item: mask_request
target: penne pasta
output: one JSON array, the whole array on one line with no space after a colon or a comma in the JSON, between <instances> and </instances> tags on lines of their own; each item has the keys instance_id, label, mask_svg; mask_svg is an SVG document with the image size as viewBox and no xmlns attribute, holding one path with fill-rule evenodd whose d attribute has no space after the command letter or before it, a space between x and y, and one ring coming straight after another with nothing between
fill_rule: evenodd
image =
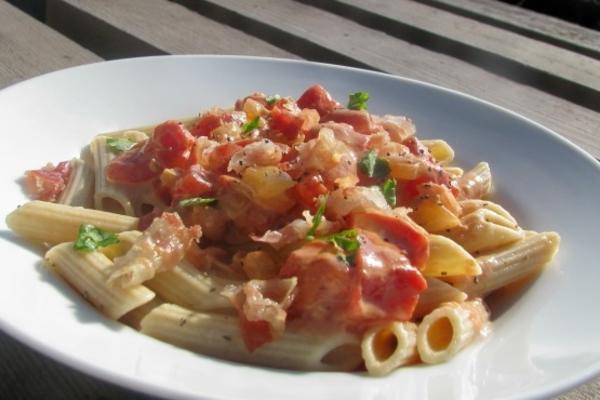
<instances>
[{"instance_id":1,"label":"penne pasta","mask_svg":"<svg viewBox=\"0 0 600 400\"><path fill-rule=\"evenodd\" d=\"M188 262L184 260L177 265L174 269L157 274L154 278L145 282L145 285L154 291L167 301L196 311L204 311L233 310L233 305L226 297L221 294L222 290L228 285L237 284L240 282L218 278L207 274L200 271Z\"/></svg>"},{"instance_id":2,"label":"penne pasta","mask_svg":"<svg viewBox=\"0 0 600 400\"><path fill-rule=\"evenodd\" d=\"M81 224L92 224L99 228L112 232L118 232L135 229L138 225L138 218L96 210L41 201L31 201L21 206L6 217L6 223L9 228L20 236L35 243L50 245L77 240L79 228Z\"/></svg>"},{"instance_id":3,"label":"penne pasta","mask_svg":"<svg viewBox=\"0 0 600 400\"><path fill-rule=\"evenodd\" d=\"M468 253L477 254L496 249L524 238L524 233L522 229L510 219L503 216L488 208L481 208L464 216L460 219L461 225L444 232L443 235L451 239L462 246Z\"/></svg>"},{"instance_id":4,"label":"penne pasta","mask_svg":"<svg viewBox=\"0 0 600 400\"><path fill-rule=\"evenodd\" d=\"M111 150L107 143L108 136L98 135L90 144L90 150L93 155L95 175L94 207L98 209L132 216L141 215L163 204L162 203L151 186L147 183L132 185L126 185L110 182L107 178L105 172L107 166L117 155ZM122 137L135 141L147 137L143 132L129 130L122 133Z\"/></svg>"},{"instance_id":5,"label":"penne pasta","mask_svg":"<svg viewBox=\"0 0 600 400\"><path fill-rule=\"evenodd\" d=\"M454 152L452 148L446 141L438 139L434 139L432 140L421 140L421 143L427 147L432 155L436 161L443 165L451 162L454 158Z\"/></svg>"},{"instance_id":6,"label":"penne pasta","mask_svg":"<svg viewBox=\"0 0 600 400\"><path fill-rule=\"evenodd\" d=\"M86 162L81 159L73 159L70 163L70 171L69 180L64 190L58 200L58 203L72 206L85 207L92 207L94 183L94 172L91 166Z\"/></svg>"},{"instance_id":7,"label":"penne pasta","mask_svg":"<svg viewBox=\"0 0 600 400\"><path fill-rule=\"evenodd\" d=\"M432 364L445 362L474 340L484 329L489 319L489 314L482 302L477 300L460 303L453 302L443 304L431 313L424 317L418 328L417 335L417 347L420 359L425 363Z\"/></svg>"},{"instance_id":8,"label":"penne pasta","mask_svg":"<svg viewBox=\"0 0 600 400\"><path fill-rule=\"evenodd\" d=\"M387 374L401 366L414 363L418 361L418 356L416 344L417 333L417 325L411 322L401 322L395 321L388 324L373 327L366 332L363 336L361 344L362 356L364 360L366 368L369 374L379 376Z\"/></svg>"},{"instance_id":9,"label":"penne pasta","mask_svg":"<svg viewBox=\"0 0 600 400\"><path fill-rule=\"evenodd\" d=\"M431 277L454 276L472 276L481 274L481 269L476 260L462 247L450 239L443 236L430 234L429 237L429 257L422 272L424 276Z\"/></svg>"},{"instance_id":10,"label":"penne pasta","mask_svg":"<svg viewBox=\"0 0 600 400\"><path fill-rule=\"evenodd\" d=\"M460 190L460 199L480 199L485 197L491 193L492 189L492 177L490 168L488 163L485 162L481 162L472 169L464 173L458 180L458 186Z\"/></svg>"},{"instance_id":11,"label":"penne pasta","mask_svg":"<svg viewBox=\"0 0 600 400\"><path fill-rule=\"evenodd\" d=\"M141 332L166 342L200 353L233 361L269 366L302 370L333 370L347 371L357 369L362 363L360 344L358 338L351 334L342 332L329 335L324 335L287 330L282 337L259 348L252 353L247 350L240 334L238 317L228 315L200 313L172 304L165 304L151 311L141 322Z\"/></svg>"},{"instance_id":12,"label":"penne pasta","mask_svg":"<svg viewBox=\"0 0 600 400\"><path fill-rule=\"evenodd\" d=\"M466 279L456 284L457 288L464 291L471 297L483 297L499 288L522 279L534 273L551 261L558 250L560 238L554 231L534 234L512 245L497 252L478 258L478 262L483 271L481 275L472 279Z\"/></svg>"},{"instance_id":13,"label":"penne pasta","mask_svg":"<svg viewBox=\"0 0 600 400\"><path fill-rule=\"evenodd\" d=\"M467 300L468 295L464 292L446 282L436 278L427 278L427 289L419 295L419 299L413 314L413 319L418 320L438 307L440 304L448 302L462 302Z\"/></svg>"},{"instance_id":14,"label":"penne pasta","mask_svg":"<svg viewBox=\"0 0 600 400\"><path fill-rule=\"evenodd\" d=\"M128 289L116 288L107 283L107 273L113 264L106 256L99 252L92 252L86 253L75 250L72 242L56 245L47 252L45 257L47 261L59 274L66 281L78 291L85 299L96 307L101 312L112 319L117 319L134 309L152 300L155 295L152 291L142 286L133 287Z\"/></svg>"}]
</instances>

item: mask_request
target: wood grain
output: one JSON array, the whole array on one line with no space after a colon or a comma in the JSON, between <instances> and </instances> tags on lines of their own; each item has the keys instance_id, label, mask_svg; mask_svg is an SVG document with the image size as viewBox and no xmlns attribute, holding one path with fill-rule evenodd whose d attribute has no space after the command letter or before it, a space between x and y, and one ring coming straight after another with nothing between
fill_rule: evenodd
<instances>
[{"instance_id":1,"label":"wood grain","mask_svg":"<svg viewBox=\"0 0 600 400\"><path fill-rule=\"evenodd\" d=\"M600 60L600 32L595 30L586 28L566 21L495 0L415 0L420 2L471 18L527 36L531 38L553 44Z\"/></svg>"},{"instance_id":2,"label":"wood grain","mask_svg":"<svg viewBox=\"0 0 600 400\"><path fill-rule=\"evenodd\" d=\"M371 28L381 30L417 45L464 60L515 81L521 82L600 112L600 105L597 100L600 96L600 61L565 49L542 42L468 18L409 0L402 0L398 2L375 0L303 0L305 2L354 20Z\"/></svg>"},{"instance_id":3,"label":"wood grain","mask_svg":"<svg viewBox=\"0 0 600 400\"><path fill-rule=\"evenodd\" d=\"M48 23L107 58L117 58L135 55L166 54L235 54L293 58L297 58L288 52L238 30L199 15L177 4L164 0L47 0L47 13Z\"/></svg>"},{"instance_id":4,"label":"wood grain","mask_svg":"<svg viewBox=\"0 0 600 400\"><path fill-rule=\"evenodd\" d=\"M340 54L356 63L365 64L375 69L444 86L461 91L492 102L524 115L546 126L580 145L595 156L600 156L600 143L597 139L597 133L600 122L600 114L560 98L494 74L488 71L452 57L434 52L398 39L320 9L288 0L273 2L269 0L248 0L243 2L234 0L176 0L211 18L218 18L235 26L244 26L248 33L259 33L264 38L279 37L283 30L298 40L290 43L290 47L303 49L301 56L310 57L311 48L327 50L336 62Z\"/></svg>"},{"instance_id":5,"label":"wood grain","mask_svg":"<svg viewBox=\"0 0 600 400\"><path fill-rule=\"evenodd\" d=\"M71 66L99 61L102 59L90 51L75 43L4 1L0 1L0 89L13 83L45 73Z\"/></svg>"}]
</instances>

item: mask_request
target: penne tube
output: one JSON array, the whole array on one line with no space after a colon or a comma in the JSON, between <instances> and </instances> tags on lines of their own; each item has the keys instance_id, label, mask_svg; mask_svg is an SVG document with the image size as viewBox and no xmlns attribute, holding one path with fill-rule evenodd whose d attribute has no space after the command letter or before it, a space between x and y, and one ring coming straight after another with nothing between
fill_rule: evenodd
<instances>
[{"instance_id":1,"label":"penne tube","mask_svg":"<svg viewBox=\"0 0 600 400\"><path fill-rule=\"evenodd\" d=\"M116 155L110 148L107 143L108 136L98 135L90 144L90 150L93 155L95 175L94 206L97 209L133 216L141 215L158 206L162 205L162 203L151 186L151 182L132 185L121 184L110 182L106 176L105 170ZM147 136L141 132L128 130L122 133L123 137L135 141Z\"/></svg>"},{"instance_id":2,"label":"penne tube","mask_svg":"<svg viewBox=\"0 0 600 400\"><path fill-rule=\"evenodd\" d=\"M163 299L156 295L151 301L140 306L128 312L120 318L119 317L119 322L123 323L138 331L141 330L141 321L155 308L165 303Z\"/></svg>"},{"instance_id":3,"label":"penne tube","mask_svg":"<svg viewBox=\"0 0 600 400\"><path fill-rule=\"evenodd\" d=\"M464 175L464 171L462 168L454 166L444 166L444 170L449 174L451 178L457 179Z\"/></svg>"},{"instance_id":4,"label":"penne tube","mask_svg":"<svg viewBox=\"0 0 600 400\"><path fill-rule=\"evenodd\" d=\"M370 375L381 376L387 374L401 366L414 363L418 361L418 356L416 344L416 339L417 325L411 322L401 322L395 321L385 325L373 327L366 332L363 336L361 344L361 349L366 368Z\"/></svg>"},{"instance_id":5,"label":"penne tube","mask_svg":"<svg viewBox=\"0 0 600 400\"><path fill-rule=\"evenodd\" d=\"M507 248L495 253L480 257L478 261L483 271L479 277L461 280L454 286L464 291L471 297L482 297L499 288L524 278L537 271L552 260L558 249L561 237L555 232L546 232L531 235Z\"/></svg>"},{"instance_id":6,"label":"penne tube","mask_svg":"<svg viewBox=\"0 0 600 400\"><path fill-rule=\"evenodd\" d=\"M52 245L77 240L80 224L92 224L101 229L112 232L119 232L137 228L138 218L101 211L41 201L31 201L21 206L7 216L6 221L7 226L18 235L38 244L44 243Z\"/></svg>"},{"instance_id":7,"label":"penne tube","mask_svg":"<svg viewBox=\"0 0 600 400\"><path fill-rule=\"evenodd\" d=\"M475 339L487 325L489 314L482 302L477 300L462 303L452 302L443 304L431 313L424 317L417 330L417 347L420 359L424 362L430 364L441 363L447 361Z\"/></svg>"},{"instance_id":8,"label":"penne tube","mask_svg":"<svg viewBox=\"0 0 600 400\"><path fill-rule=\"evenodd\" d=\"M481 274L481 269L476 260L462 247L450 239L439 235L429 234L429 256L422 272L424 276L432 277L451 276L471 276Z\"/></svg>"},{"instance_id":9,"label":"penne tube","mask_svg":"<svg viewBox=\"0 0 600 400\"><path fill-rule=\"evenodd\" d=\"M154 299L155 293L143 286L138 286L127 289L113 287L107 283L107 273L113 264L104 254L94 251L85 253L74 250L72 242L66 242L53 247L47 252L45 257L51 266L55 268L59 275L79 292L85 299L96 307L101 312L110 318L117 319L132 310Z\"/></svg>"},{"instance_id":10,"label":"penne tube","mask_svg":"<svg viewBox=\"0 0 600 400\"><path fill-rule=\"evenodd\" d=\"M197 311L212 311L233 309L233 305L221 292L227 285L234 284L239 285L241 282L218 278L207 274L200 271L188 262L183 260L173 270L158 273L154 278L143 283L158 294L168 302L172 303Z\"/></svg>"},{"instance_id":11,"label":"penne tube","mask_svg":"<svg viewBox=\"0 0 600 400\"><path fill-rule=\"evenodd\" d=\"M185 259L171 270L158 273L155 277L143 283L158 294L164 301L176 304L197 311L223 311L233 309L233 304L220 292L228 285L238 285L242 282L212 276L199 270ZM111 259L122 255L131 248L136 239L142 234L138 231L129 231L118 234L120 242L116 244L100 249L105 254Z\"/></svg>"},{"instance_id":12,"label":"penne tube","mask_svg":"<svg viewBox=\"0 0 600 400\"><path fill-rule=\"evenodd\" d=\"M463 302L468 298L467 294L453 286L437 278L426 278L427 284L427 289L420 294L417 305L413 313L412 319L419 319L432 311L440 305L440 304L448 302Z\"/></svg>"},{"instance_id":13,"label":"penne tube","mask_svg":"<svg viewBox=\"0 0 600 400\"><path fill-rule=\"evenodd\" d=\"M500 216L506 221L505 224L508 225L518 226L516 219L507 211L501 206L496 203L487 200L475 199L468 199L459 202L462 209L462 216L467 215L479 210L484 209L488 210Z\"/></svg>"},{"instance_id":14,"label":"penne tube","mask_svg":"<svg viewBox=\"0 0 600 400\"><path fill-rule=\"evenodd\" d=\"M421 140L421 143L427 147L433 157L437 161L441 164L446 164L450 162L454 159L454 152L452 148L446 141L439 139L433 139L429 140Z\"/></svg>"},{"instance_id":15,"label":"penne tube","mask_svg":"<svg viewBox=\"0 0 600 400\"><path fill-rule=\"evenodd\" d=\"M161 340L183 348L210 356L235 361L267 366L301 370L354 370L362 364L360 344L358 338L351 334L343 332L327 335L288 330L277 340L260 347L252 353L248 352L240 333L240 323L238 318L230 315L199 313L173 304L164 304L150 312L141 322L141 332Z\"/></svg>"},{"instance_id":16,"label":"penne tube","mask_svg":"<svg viewBox=\"0 0 600 400\"><path fill-rule=\"evenodd\" d=\"M524 237L524 233L522 229L510 219L506 218L490 209L486 208L481 208L470 213L464 216L460 219L461 225L444 232L444 235L459 244L468 252L474 254L490 251L520 240Z\"/></svg>"},{"instance_id":17,"label":"penne tube","mask_svg":"<svg viewBox=\"0 0 600 400\"><path fill-rule=\"evenodd\" d=\"M92 203L94 183L94 170L84 160L78 159L73 159L70 163L70 171L68 183L58 199L58 203L74 206L83 207L91 207Z\"/></svg>"},{"instance_id":18,"label":"penne tube","mask_svg":"<svg viewBox=\"0 0 600 400\"><path fill-rule=\"evenodd\" d=\"M492 177L490 168L488 162L481 162L472 169L464 173L458 180L458 186L460 190L459 199L480 199L490 194L492 190Z\"/></svg>"},{"instance_id":19,"label":"penne tube","mask_svg":"<svg viewBox=\"0 0 600 400\"><path fill-rule=\"evenodd\" d=\"M107 132L102 133L96 136L105 136L119 138L124 137L128 137L133 131L137 135L141 134L145 135L145 138L152 136L154 130L158 124L153 124L151 125L146 125L134 128L127 129ZM175 119L181 123L188 129L197 121L198 117L188 117L181 119Z\"/></svg>"}]
</instances>

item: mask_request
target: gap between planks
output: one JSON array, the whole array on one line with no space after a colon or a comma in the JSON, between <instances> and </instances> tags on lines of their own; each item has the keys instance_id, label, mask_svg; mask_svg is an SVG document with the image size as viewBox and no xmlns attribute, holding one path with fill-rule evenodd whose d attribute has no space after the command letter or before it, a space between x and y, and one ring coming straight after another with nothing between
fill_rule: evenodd
<instances>
[{"instance_id":1,"label":"gap between planks","mask_svg":"<svg viewBox=\"0 0 600 400\"><path fill-rule=\"evenodd\" d=\"M600 111L600 61L542 42L538 41L473 20L408 0L398 2L375 0L296 0L302 3L311 5L347 18L370 28L382 31L413 44L460 59L517 82L534 87L596 111Z\"/></svg>"}]
</instances>

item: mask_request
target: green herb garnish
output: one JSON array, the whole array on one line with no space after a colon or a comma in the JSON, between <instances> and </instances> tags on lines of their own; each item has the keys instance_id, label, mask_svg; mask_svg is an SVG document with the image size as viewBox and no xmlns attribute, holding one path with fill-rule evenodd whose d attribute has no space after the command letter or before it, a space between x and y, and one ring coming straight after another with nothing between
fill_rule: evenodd
<instances>
[{"instance_id":1,"label":"green herb garnish","mask_svg":"<svg viewBox=\"0 0 600 400\"><path fill-rule=\"evenodd\" d=\"M114 244L119 243L119 239L114 233L108 232L98 228L91 224L84 224L80 225L78 238L73 245L74 249L84 252L90 252L95 250L99 247L105 247Z\"/></svg>"},{"instance_id":2,"label":"green herb garnish","mask_svg":"<svg viewBox=\"0 0 600 400\"><path fill-rule=\"evenodd\" d=\"M342 255L338 255L338 259L350 265L354 264L356 253L360 247L360 243L357 237L357 233L356 229L349 229L333 234L317 238L320 240L324 240L333 243L337 248L341 249L345 253Z\"/></svg>"},{"instance_id":3,"label":"green herb garnish","mask_svg":"<svg viewBox=\"0 0 600 400\"><path fill-rule=\"evenodd\" d=\"M259 127L260 117L258 116L256 117L250 121L249 121L242 125L242 132L243 134L247 134L256 129Z\"/></svg>"},{"instance_id":4,"label":"green herb garnish","mask_svg":"<svg viewBox=\"0 0 600 400\"><path fill-rule=\"evenodd\" d=\"M113 153L118 154L124 152L128 150L136 144L136 142L130 140L125 138L106 138L106 144Z\"/></svg>"},{"instance_id":5,"label":"green herb garnish","mask_svg":"<svg viewBox=\"0 0 600 400\"><path fill-rule=\"evenodd\" d=\"M395 207L397 202L396 193L396 182L393 178L389 178L379 187L383 195L387 202L391 207Z\"/></svg>"},{"instance_id":6,"label":"green herb garnish","mask_svg":"<svg viewBox=\"0 0 600 400\"><path fill-rule=\"evenodd\" d=\"M320 199L320 203L318 208L313 218L312 225L307 233L306 237L309 241L315 239L316 230L317 230L322 221L323 216L326 208L327 196L322 196Z\"/></svg>"},{"instance_id":7,"label":"green herb garnish","mask_svg":"<svg viewBox=\"0 0 600 400\"><path fill-rule=\"evenodd\" d=\"M195 206L214 205L218 202L216 198L214 198L192 197L194 198L190 198L182 200L178 203L178 207L190 207Z\"/></svg>"},{"instance_id":8,"label":"green herb garnish","mask_svg":"<svg viewBox=\"0 0 600 400\"><path fill-rule=\"evenodd\" d=\"M281 96L278 94L274 94L276 95L273 95L266 97L266 101L268 105L272 105L274 104L281 99Z\"/></svg>"},{"instance_id":9,"label":"green herb garnish","mask_svg":"<svg viewBox=\"0 0 600 400\"><path fill-rule=\"evenodd\" d=\"M334 234L329 235L317 238L317 239L328 241L332 243L344 251L349 253L353 253L357 251L360 246L360 244L357 238L357 233L356 229L347 229Z\"/></svg>"},{"instance_id":10,"label":"green herb garnish","mask_svg":"<svg viewBox=\"0 0 600 400\"><path fill-rule=\"evenodd\" d=\"M369 100L369 96L368 92L363 92L359 92L353 93L349 95L349 101L347 107L348 109L361 110L367 110L367 101Z\"/></svg>"},{"instance_id":11,"label":"green herb garnish","mask_svg":"<svg viewBox=\"0 0 600 400\"><path fill-rule=\"evenodd\" d=\"M378 157L377 156L375 150L371 150L359 161L358 166L363 173L369 177L381 178L385 177L389 174L390 170L389 165L387 161Z\"/></svg>"}]
</instances>

